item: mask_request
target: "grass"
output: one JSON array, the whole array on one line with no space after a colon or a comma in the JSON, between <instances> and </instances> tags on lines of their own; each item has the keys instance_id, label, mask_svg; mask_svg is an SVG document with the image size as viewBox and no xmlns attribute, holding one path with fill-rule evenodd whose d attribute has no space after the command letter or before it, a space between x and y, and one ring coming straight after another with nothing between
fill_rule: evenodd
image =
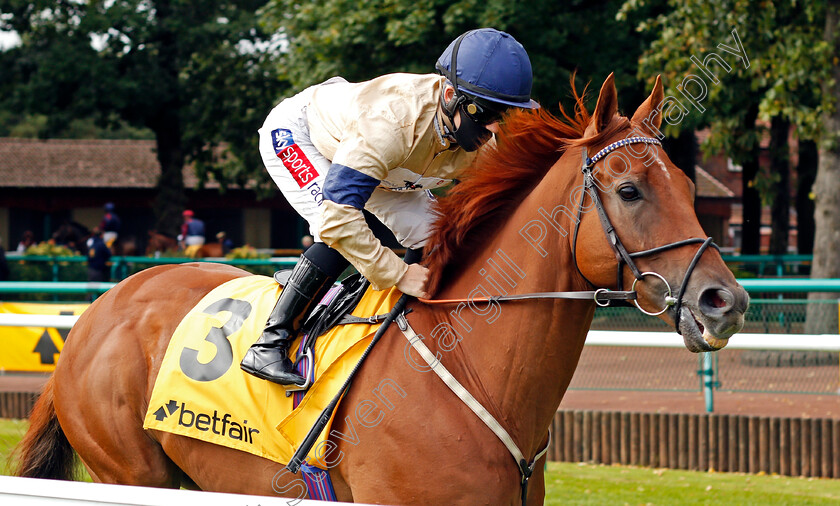
<instances>
[{"instance_id":1,"label":"grass","mask_svg":"<svg viewBox=\"0 0 840 506\"><path fill-rule=\"evenodd\" d=\"M546 505L580 504L585 505L706 505L710 504L733 505L817 505L840 504L840 480L809 478L798 478L774 475L750 475L739 473L713 473L659 469L550 462L546 479Z\"/></svg>"},{"instance_id":2,"label":"grass","mask_svg":"<svg viewBox=\"0 0 840 506\"><path fill-rule=\"evenodd\" d=\"M27 421L23 420L18 420L0 419L0 474L5 475L11 474L11 470L8 466L8 458L14 447L22 437L28 425Z\"/></svg>"},{"instance_id":3,"label":"grass","mask_svg":"<svg viewBox=\"0 0 840 506\"><path fill-rule=\"evenodd\" d=\"M710 473L659 469L549 462L546 477L546 505L680 505L824 505L840 503L840 480L786 477L775 475L749 475L738 473ZM25 431L28 422L21 420L0 420L0 459L4 462ZM8 466L0 466L3 474L10 474Z\"/></svg>"}]
</instances>

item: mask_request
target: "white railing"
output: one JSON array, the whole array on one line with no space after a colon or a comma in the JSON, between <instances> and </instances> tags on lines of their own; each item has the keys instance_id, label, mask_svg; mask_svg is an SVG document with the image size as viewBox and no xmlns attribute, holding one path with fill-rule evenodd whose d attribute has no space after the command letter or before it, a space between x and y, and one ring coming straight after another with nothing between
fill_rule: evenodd
<instances>
[{"instance_id":1,"label":"white railing","mask_svg":"<svg viewBox=\"0 0 840 506\"><path fill-rule=\"evenodd\" d=\"M732 337L726 349L737 349L793 351L840 351L840 335L832 334L811 335L797 334L761 334L739 333ZM674 332L604 331L593 330L588 333L585 344L591 346L663 347L679 348L685 346L682 337ZM0 314L0 326L39 327L69 329L78 319L80 315L46 315ZM713 380L712 359L710 353L703 353L703 362L702 371L707 412L713 411Z\"/></svg>"},{"instance_id":2,"label":"white railing","mask_svg":"<svg viewBox=\"0 0 840 506\"><path fill-rule=\"evenodd\" d=\"M0 313L0 326L25 327L40 327L62 329L70 329L76 322L80 315L49 315L27 314L22 314Z\"/></svg>"},{"instance_id":3,"label":"white railing","mask_svg":"<svg viewBox=\"0 0 840 506\"><path fill-rule=\"evenodd\" d=\"M834 334L809 335L799 334L762 334L740 333L734 335L725 349L779 350L783 351L794 350L840 351L840 335ZM673 332L666 332L652 331L648 332L630 331L592 331L588 333L585 345L649 347L672 347L679 348L684 347L683 337Z\"/></svg>"},{"instance_id":4,"label":"white railing","mask_svg":"<svg viewBox=\"0 0 840 506\"><path fill-rule=\"evenodd\" d=\"M313 506L348 504L342 503L260 496L140 487L134 486L105 484L0 476L0 504L9 505L95 504L116 505L170 506L174 504L197 504L203 506L257 506L288 506L292 505Z\"/></svg>"},{"instance_id":5,"label":"white railing","mask_svg":"<svg viewBox=\"0 0 840 506\"><path fill-rule=\"evenodd\" d=\"M834 334L809 335L797 334L761 334L739 333L732 338L725 349L788 350L840 351L840 335ZM674 347L679 348L684 346L682 337L674 332L651 331L647 332L633 331L606 331L592 330L587 334L586 345L650 347ZM78 319L79 315L0 314L0 326L35 327L70 329Z\"/></svg>"}]
</instances>

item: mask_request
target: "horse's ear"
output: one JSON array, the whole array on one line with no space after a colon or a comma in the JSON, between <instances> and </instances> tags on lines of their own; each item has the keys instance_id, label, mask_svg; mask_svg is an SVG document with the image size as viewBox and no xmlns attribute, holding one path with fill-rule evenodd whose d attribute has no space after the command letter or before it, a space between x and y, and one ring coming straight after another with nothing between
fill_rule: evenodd
<instances>
[{"instance_id":1,"label":"horse's ear","mask_svg":"<svg viewBox=\"0 0 840 506\"><path fill-rule=\"evenodd\" d=\"M637 110L634 114L631 121L634 124L640 125L650 133L655 135L659 135L659 129L662 119L661 109L660 107L664 98L663 86L661 80L661 76L657 75L651 95L646 100Z\"/></svg>"},{"instance_id":2,"label":"horse's ear","mask_svg":"<svg viewBox=\"0 0 840 506\"><path fill-rule=\"evenodd\" d=\"M614 82L614 73L610 73L602 85L593 116L595 133L600 133L612 120L617 113L617 94Z\"/></svg>"}]
</instances>

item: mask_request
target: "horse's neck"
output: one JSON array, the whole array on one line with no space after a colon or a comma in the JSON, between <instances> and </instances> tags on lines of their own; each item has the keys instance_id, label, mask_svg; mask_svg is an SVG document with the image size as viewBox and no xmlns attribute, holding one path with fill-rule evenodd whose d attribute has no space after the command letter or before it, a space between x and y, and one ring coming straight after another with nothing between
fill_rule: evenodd
<instances>
[{"instance_id":1,"label":"horse's neck","mask_svg":"<svg viewBox=\"0 0 840 506\"><path fill-rule=\"evenodd\" d=\"M437 321L447 321L462 339L450 352L444 352L443 364L459 371L461 377L473 385L464 385L495 415L522 447L523 452L536 451L572 377L594 312L594 304L587 301L553 300L531 300L488 304L484 302L446 306L436 310ZM574 222L561 214L554 218L569 235L565 236L550 224L539 208L550 214L562 195L570 195L573 185L569 182L568 187L558 188L543 183L530 194L482 250L474 253L455 279L439 294L438 298L479 298L489 295L590 289L583 283L573 263L570 245ZM532 239L540 228L545 229L546 237L539 245L521 234L529 225Z\"/></svg>"}]
</instances>

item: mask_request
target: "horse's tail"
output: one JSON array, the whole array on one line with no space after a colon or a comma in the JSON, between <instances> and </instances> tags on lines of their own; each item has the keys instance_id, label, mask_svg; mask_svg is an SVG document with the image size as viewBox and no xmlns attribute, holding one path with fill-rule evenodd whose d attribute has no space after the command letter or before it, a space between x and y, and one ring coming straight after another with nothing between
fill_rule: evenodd
<instances>
[{"instance_id":1,"label":"horse's tail","mask_svg":"<svg viewBox=\"0 0 840 506\"><path fill-rule=\"evenodd\" d=\"M30 423L29 429L13 453L13 457L18 455L18 464L15 476L25 477L70 480L75 479L76 461L76 456L59 423L54 406L54 377L48 380L41 395L34 407L29 419Z\"/></svg>"}]
</instances>

